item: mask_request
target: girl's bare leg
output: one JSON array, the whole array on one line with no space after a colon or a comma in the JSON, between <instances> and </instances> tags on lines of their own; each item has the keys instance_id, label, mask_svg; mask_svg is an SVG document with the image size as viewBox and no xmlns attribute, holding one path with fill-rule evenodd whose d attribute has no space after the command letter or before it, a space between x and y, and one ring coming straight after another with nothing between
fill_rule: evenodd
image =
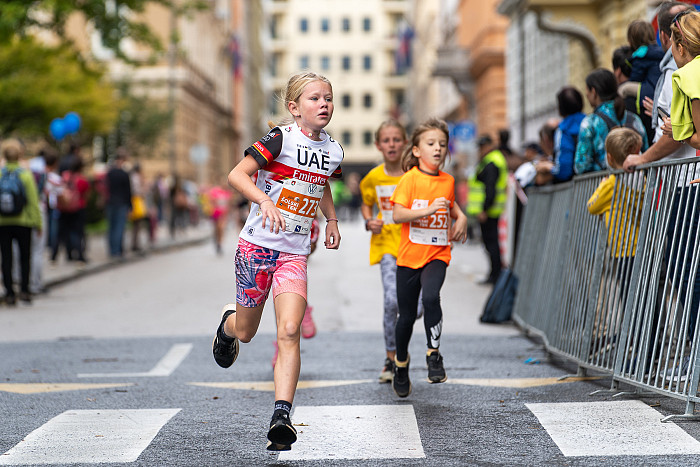
<instances>
[{"instance_id":1,"label":"girl's bare leg","mask_svg":"<svg viewBox=\"0 0 700 467\"><path fill-rule=\"evenodd\" d=\"M277 341L279 350L278 359L274 369L275 399L287 401L292 404L299 377L300 369L300 327L306 307L306 300L301 296L295 293L288 292L279 294L275 299L275 305L277 325Z\"/></svg>"}]
</instances>

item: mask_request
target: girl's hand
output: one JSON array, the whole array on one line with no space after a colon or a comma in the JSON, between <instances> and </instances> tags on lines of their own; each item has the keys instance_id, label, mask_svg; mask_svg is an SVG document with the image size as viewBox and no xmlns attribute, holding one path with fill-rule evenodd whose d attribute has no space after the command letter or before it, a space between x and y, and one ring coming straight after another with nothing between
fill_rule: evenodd
<instances>
[{"instance_id":1,"label":"girl's hand","mask_svg":"<svg viewBox=\"0 0 700 467\"><path fill-rule=\"evenodd\" d=\"M382 230L384 223L382 219L378 219L374 218L373 219L369 219L366 224L367 228L367 230L371 231L374 234L380 234Z\"/></svg>"},{"instance_id":2,"label":"girl's hand","mask_svg":"<svg viewBox=\"0 0 700 467\"><path fill-rule=\"evenodd\" d=\"M450 201L444 197L440 197L435 199L428 207L428 216L440 210L450 210Z\"/></svg>"},{"instance_id":3,"label":"girl's hand","mask_svg":"<svg viewBox=\"0 0 700 467\"><path fill-rule=\"evenodd\" d=\"M324 244L327 249L338 249L340 242L340 235L337 221L331 221L326 223L326 227L325 231L326 237Z\"/></svg>"},{"instance_id":4,"label":"girl's hand","mask_svg":"<svg viewBox=\"0 0 700 467\"><path fill-rule=\"evenodd\" d=\"M461 216L456 219L453 225L452 230L452 235L451 240L456 241L463 243L467 240L467 220L466 216Z\"/></svg>"},{"instance_id":5,"label":"girl's hand","mask_svg":"<svg viewBox=\"0 0 700 467\"><path fill-rule=\"evenodd\" d=\"M671 122L669 117L662 117L663 121L663 123L661 126L661 128L663 132L663 134L669 137L673 138L672 127Z\"/></svg>"},{"instance_id":6,"label":"girl's hand","mask_svg":"<svg viewBox=\"0 0 700 467\"><path fill-rule=\"evenodd\" d=\"M286 225L283 217L280 212L276 207L271 199L268 198L259 203L260 209L262 213L262 228L266 228L266 220L269 220L270 232L278 234L281 229L284 232Z\"/></svg>"}]
</instances>

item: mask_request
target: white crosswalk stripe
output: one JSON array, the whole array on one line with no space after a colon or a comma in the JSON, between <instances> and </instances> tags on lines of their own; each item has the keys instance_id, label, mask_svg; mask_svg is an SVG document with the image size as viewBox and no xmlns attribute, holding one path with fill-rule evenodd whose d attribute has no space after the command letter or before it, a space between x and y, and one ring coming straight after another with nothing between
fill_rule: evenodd
<instances>
[{"instance_id":1,"label":"white crosswalk stripe","mask_svg":"<svg viewBox=\"0 0 700 467\"><path fill-rule=\"evenodd\" d=\"M32 432L6 453L0 457L0 465L73 464L113 463L134 462L167 422L182 409L111 410L72 410L64 412Z\"/></svg>"}]
</instances>

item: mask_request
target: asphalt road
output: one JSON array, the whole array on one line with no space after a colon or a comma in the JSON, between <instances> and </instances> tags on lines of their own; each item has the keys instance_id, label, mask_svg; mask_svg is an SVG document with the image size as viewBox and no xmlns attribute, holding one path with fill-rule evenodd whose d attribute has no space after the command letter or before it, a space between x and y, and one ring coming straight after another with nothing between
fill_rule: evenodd
<instances>
[{"instance_id":1,"label":"asphalt road","mask_svg":"<svg viewBox=\"0 0 700 467\"><path fill-rule=\"evenodd\" d=\"M319 251L310 258L310 298L318 328L316 338L302 341L302 371L292 416L300 437L290 452L272 453L265 450L265 435L273 404L271 360L275 310L267 309L257 337L243 346L238 360L228 371L217 367L211 356L211 342L221 306L234 296L232 262L235 239L230 233L224 257L215 256L209 244L178 250L70 282L37 299L31 308L0 309L0 450L0 465L309 465L443 466L482 465L700 465L700 428L696 422L659 423L661 416L685 411L682 402L662 397L641 398L588 395L593 391L610 387L610 379L557 379L577 370L565 362L551 360L541 347L510 325L488 326L477 322L488 291L474 283L485 274L485 255L478 245L457 245L443 290L444 326L442 348L449 382L431 385L426 381L422 321L417 321L411 345L413 393L406 399L398 399L388 385L375 381L383 360L380 271L367 265L367 235L358 224L344 224L341 251Z\"/></svg>"}]
</instances>

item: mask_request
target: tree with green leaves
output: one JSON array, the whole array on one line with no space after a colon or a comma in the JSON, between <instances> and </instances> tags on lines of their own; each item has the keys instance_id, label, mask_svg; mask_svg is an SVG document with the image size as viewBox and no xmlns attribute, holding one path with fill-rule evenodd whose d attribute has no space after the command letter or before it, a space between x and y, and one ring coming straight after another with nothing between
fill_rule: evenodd
<instances>
[{"instance_id":1,"label":"tree with green leaves","mask_svg":"<svg viewBox=\"0 0 700 467\"><path fill-rule=\"evenodd\" d=\"M103 70L93 65L87 65L69 46L47 47L28 37L23 39L16 38L0 48L0 137L17 132L26 136L47 134L49 122L53 119L64 116L67 112L74 111L81 116L86 133L109 132L118 116L120 103L116 97L114 87L103 79Z\"/></svg>"},{"instance_id":2,"label":"tree with green leaves","mask_svg":"<svg viewBox=\"0 0 700 467\"><path fill-rule=\"evenodd\" d=\"M37 30L51 31L66 42L66 22L72 14L80 13L91 23L99 34L104 46L114 51L117 57L129 62L121 47L123 39L128 38L142 44L146 44L156 53L163 51L163 45L146 24L139 21L139 13L143 12L149 4L160 4L172 10L174 14L180 15L207 8L209 3L204 0L33 0L3 0L0 4L0 44L9 41L15 36L27 37Z\"/></svg>"}]
</instances>

